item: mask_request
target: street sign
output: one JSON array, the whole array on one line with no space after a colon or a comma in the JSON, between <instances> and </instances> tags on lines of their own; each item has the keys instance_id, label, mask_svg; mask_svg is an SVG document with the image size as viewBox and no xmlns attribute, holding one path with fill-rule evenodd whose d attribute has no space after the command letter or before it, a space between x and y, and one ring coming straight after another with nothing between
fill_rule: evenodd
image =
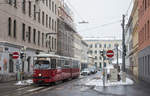
<instances>
[{"instance_id":1,"label":"street sign","mask_svg":"<svg viewBox=\"0 0 150 96\"><path fill-rule=\"evenodd\" d=\"M13 52L13 54L12 58L14 59L18 59L19 55L19 53L17 52Z\"/></svg>"},{"instance_id":2,"label":"street sign","mask_svg":"<svg viewBox=\"0 0 150 96\"><path fill-rule=\"evenodd\" d=\"M108 50L106 54L107 57L111 58L115 55L114 54L113 50Z\"/></svg>"}]
</instances>

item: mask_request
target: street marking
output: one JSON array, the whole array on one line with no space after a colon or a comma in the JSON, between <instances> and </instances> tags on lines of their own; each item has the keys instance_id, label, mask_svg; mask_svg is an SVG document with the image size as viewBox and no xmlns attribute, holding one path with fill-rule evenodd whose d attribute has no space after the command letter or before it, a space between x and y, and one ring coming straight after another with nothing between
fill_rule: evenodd
<instances>
[{"instance_id":1,"label":"street marking","mask_svg":"<svg viewBox=\"0 0 150 96\"><path fill-rule=\"evenodd\" d=\"M36 88L28 90L26 91L30 92L38 90L43 88L45 87L40 87Z\"/></svg>"}]
</instances>

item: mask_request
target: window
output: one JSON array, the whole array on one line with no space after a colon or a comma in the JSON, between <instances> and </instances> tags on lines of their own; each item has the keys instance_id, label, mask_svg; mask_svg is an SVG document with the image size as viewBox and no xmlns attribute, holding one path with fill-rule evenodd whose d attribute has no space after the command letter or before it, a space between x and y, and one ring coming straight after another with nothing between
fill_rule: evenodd
<instances>
[{"instance_id":1,"label":"window","mask_svg":"<svg viewBox=\"0 0 150 96\"><path fill-rule=\"evenodd\" d=\"M52 49L54 49L54 38L52 36Z\"/></svg>"},{"instance_id":2,"label":"window","mask_svg":"<svg viewBox=\"0 0 150 96\"><path fill-rule=\"evenodd\" d=\"M24 14L26 11L26 0L23 0L22 5L22 10Z\"/></svg>"},{"instance_id":3,"label":"window","mask_svg":"<svg viewBox=\"0 0 150 96\"><path fill-rule=\"evenodd\" d=\"M16 38L16 20L14 20L14 25L13 32L14 30L13 34L14 32L13 37Z\"/></svg>"},{"instance_id":4,"label":"window","mask_svg":"<svg viewBox=\"0 0 150 96\"><path fill-rule=\"evenodd\" d=\"M49 36L49 48L51 48L51 36Z\"/></svg>"},{"instance_id":5,"label":"window","mask_svg":"<svg viewBox=\"0 0 150 96\"><path fill-rule=\"evenodd\" d=\"M99 48L103 47L101 46L103 45L99 44Z\"/></svg>"},{"instance_id":6,"label":"window","mask_svg":"<svg viewBox=\"0 0 150 96\"><path fill-rule=\"evenodd\" d=\"M10 4L12 4L12 0L8 0L8 4L12 5Z\"/></svg>"},{"instance_id":7,"label":"window","mask_svg":"<svg viewBox=\"0 0 150 96\"><path fill-rule=\"evenodd\" d=\"M36 44L36 29L33 29L33 43Z\"/></svg>"},{"instance_id":8,"label":"window","mask_svg":"<svg viewBox=\"0 0 150 96\"><path fill-rule=\"evenodd\" d=\"M97 54L97 50L95 50L95 54Z\"/></svg>"},{"instance_id":9,"label":"window","mask_svg":"<svg viewBox=\"0 0 150 96\"><path fill-rule=\"evenodd\" d=\"M100 61L99 66L99 68L102 68L102 65Z\"/></svg>"},{"instance_id":10,"label":"window","mask_svg":"<svg viewBox=\"0 0 150 96\"><path fill-rule=\"evenodd\" d=\"M95 62L95 66L97 69L97 62Z\"/></svg>"},{"instance_id":11,"label":"window","mask_svg":"<svg viewBox=\"0 0 150 96\"><path fill-rule=\"evenodd\" d=\"M56 51L57 40L55 38L55 49Z\"/></svg>"},{"instance_id":12,"label":"window","mask_svg":"<svg viewBox=\"0 0 150 96\"><path fill-rule=\"evenodd\" d=\"M23 22L22 27L22 40L25 41L25 24Z\"/></svg>"},{"instance_id":13,"label":"window","mask_svg":"<svg viewBox=\"0 0 150 96\"><path fill-rule=\"evenodd\" d=\"M10 17L8 19L8 36L11 36L11 33L12 21Z\"/></svg>"},{"instance_id":14,"label":"window","mask_svg":"<svg viewBox=\"0 0 150 96\"><path fill-rule=\"evenodd\" d=\"M17 0L14 0L14 7L17 8Z\"/></svg>"},{"instance_id":15,"label":"window","mask_svg":"<svg viewBox=\"0 0 150 96\"><path fill-rule=\"evenodd\" d=\"M95 44L95 48L97 48L97 44Z\"/></svg>"},{"instance_id":16,"label":"window","mask_svg":"<svg viewBox=\"0 0 150 96\"><path fill-rule=\"evenodd\" d=\"M48 6L48 0L46 0L46 6Z\"/></svg>"},{"instance_id":17,"label":"window","mask_svg":"<svg viewBox=\"0 0 150 96\"><path fill-rule=\"evenodd\" d=\"M90 47L91 48L94 46L91 44Z\"/></svg>"},{"instance_id":18,"label":"window","mask_svg":"<svg viewBox=\"0 0 150 96\"><path fill-rule=\"evenodd\" d=\"M55 20L55 33L57 30L57 24Z\"/></svg>"},{"instance_id":19,"label":"window","mask_svg":"<svg viewBox=\"0 0 150 96\"><path fill-rule=\"evenodd\" d=\"M99 56L99 59L102 60L101 56Z\"/></svg>"},{"instance_id":20,"label":"window","mask_svg":"<svg viewBox=\"0 0 150 96\"><path fill-rule=\"evenodd\" d=\"M28 30L28 41L30 44L31 40L31 27L29 25Z\"/></svg>"},{"instance_id":21,"label":"window","mask_svg":"<svg viewBox=\"0 0 150 96\"><path fill-rule=\"evenodd\" d=\"M95 56L95 60L97 60L97 56Z\"/></svg>"},{"instance_id":22,"label":"window","mask_svg":"<svg viewBox=\"0 0 150 96\"><path fill-rule=\"evenodd\" d=\"M51 0L49 0L49 7L51 11Z\"/></svg>"},{"instance_id":23,"label":"window","mask_svg":"<svg viewBox=\"0 0 150 96\"><path fill-rule=\"evenodd\" d=\"M42 33L42 46L44 46L44 33Z\"/></svg>"},{"instance_id":24,"label":"window","mask_svg":"<svg viewBox=\"0 0 150 96\"><path fill-rule=\"evenodd\" d=\"M52 0L52 12L54 12L54 2Z\"/></svg>"},{"instance_id":25,"label":"window","mask_svg":"<svg viewBox=\"0 0 150 96\"><path fill-rule=\"evenodd\" d=\"M31 6L31 1L29 1L29 15L31 18L31 9L32 11Z\"/></svg>"},{"instance_id":26,"label":"window","mask_svg":"<svg viewBox=\"0 0 150 96\"><path fill-rule=\"evenodd\" d=\"M57 14L57 7L55 3L55 14Z\"/></svg>"},{"instance_id":27,"label":"window","mask_svg":"<svg viewBox=\"0 0 150 96\"><path fill-rule=\"evenodd\" d=\"M39 11L39 13L38 13L38 22L40 23L41 22L41 12ZM40 10L40 9L39 9Z\"/></svg>"},{"instance_id":28,"label":"window","mask_svg":"<svg viewBox=\"0 0 150 96\"><path fill-rule=\"evenodd\" d=\"M109 48L111 48L111 44L109 44Z\"/></svg>"},{"instance_id":29,"label":"window","mask_svg":"<svg viewBox=\"0 0 150 96\"><path fill-rule=\"evenodd\" d=\"M48 15L46 15L46 27L48 27Z\"/></svg>"},{"instance_id":30,"label":"window","mask_svg":"<svg viewBox=\"0 0 150 96\"><path fill-rule=\"evenodd\" d=\"M150 32L149 27L150 27L149 24L149 19L148 21L147 24L148 22L147 27L147 29L148 33L147 31L148 36L148 40L150 38L150 34L149 30Z\"/></svg>"},{"instance_id":31,"label":"window","mask_svg":"<svg viewBox=\"0 0 150 96\"><path fill-rule=\"evenodd\" d=\"M34 20L36 20L36 5L34 5Z\"/></svg>"},{"instance_id":32,"label":"window","mask_svg":"<svg viewBox=\"0 0 150 96\"><path fill-rule=\"evenodd\" d=\"M52 31L54 28L54 20L52 18Z\"/></svg>"},{"instance_id":33,"label":"window","mask_svg":"<svg viewBox=\"0 0 150 96\"><path fill-rule=\"evenodd\" d=\"M106 48L106 44L104 44L104 48Z\"/></svg>"},{"instance_id":34,"label":"window","mask_svg":"<svg viewBox=\"0 0 150 96\"><path fill-rule=\"evenodd\" d=\"M106 67L106 62L104 62L104 67Z\"/></svg>"},{"instance_id":35,"label":"window","mask_svg":"<svg viewBox=\"0 0 150 96\"><path fill-rule=\"evenodd\" d=\"M51 17L49 17L49 27L51 30Z\"/></svg>"},{"instance_id":36,"label":"window","mask_svg":"<svg viewBox=\"0 0 150 96\"><path fill-rule=\"evenodd\" d=\"M38 45L40 45L40 31L38 31Z\"/></svg>"},{"instance_id":37,"label":"window","mask_svg":"<svg viewBox=\"0 0 150 96\"><path fill-rule=\"evenodd\" d=\"M43 3L45 3L45 0L42 0Z\"/></svg>"},{"instance_id":38,"label":"window","mask_svg":"<svg viewBox=\"0 0 150 96\"><path fill-rule=\"evenodd\" d=\"M44 26L44 12L42 12L42 23Z\"/></svg>"}]
</instances>

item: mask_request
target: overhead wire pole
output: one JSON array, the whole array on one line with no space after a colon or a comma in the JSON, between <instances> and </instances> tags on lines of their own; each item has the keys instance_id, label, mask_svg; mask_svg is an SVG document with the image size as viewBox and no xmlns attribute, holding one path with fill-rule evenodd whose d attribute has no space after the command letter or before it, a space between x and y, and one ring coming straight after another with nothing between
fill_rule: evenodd
<instances>
[{"instance_id":1,"label":"overhead wire pole","mask_svg":"<svg viewBox=\"0 0 150 96\"><path fill-rule=\"evenodd\" d=\"M125 57L126 53L125 40L125 15L123 15L122 18L122 25L121 23L122 29L122 71L125 72Z\"/></svg>"}]
</instances>

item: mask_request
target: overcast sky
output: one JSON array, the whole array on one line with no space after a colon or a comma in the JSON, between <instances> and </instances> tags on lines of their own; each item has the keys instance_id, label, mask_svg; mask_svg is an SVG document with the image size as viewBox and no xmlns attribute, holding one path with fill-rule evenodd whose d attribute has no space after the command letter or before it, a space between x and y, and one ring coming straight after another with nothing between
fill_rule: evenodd
<instances>
[{"instance_id":1,"label":"overcast sky","mask_svg":"<svg viewBox=\"0 0 150 96\"><path fill-rule=\"evenodd\" d=\"M85 38L86 37L112 37L121 38L122 31L121 28L121 22L118 21L122 19L122 14L125 14L130 4L131 0L65 0L71 4L68 4L74 13L74 19L76 23L77 29L81 36ZM83 20L90 22L87 24L77 24L77 22L79 22ZM100 25L108 24L110 23L115 23L113 24L102 26Z\"/></svg>"}]
</instances>

